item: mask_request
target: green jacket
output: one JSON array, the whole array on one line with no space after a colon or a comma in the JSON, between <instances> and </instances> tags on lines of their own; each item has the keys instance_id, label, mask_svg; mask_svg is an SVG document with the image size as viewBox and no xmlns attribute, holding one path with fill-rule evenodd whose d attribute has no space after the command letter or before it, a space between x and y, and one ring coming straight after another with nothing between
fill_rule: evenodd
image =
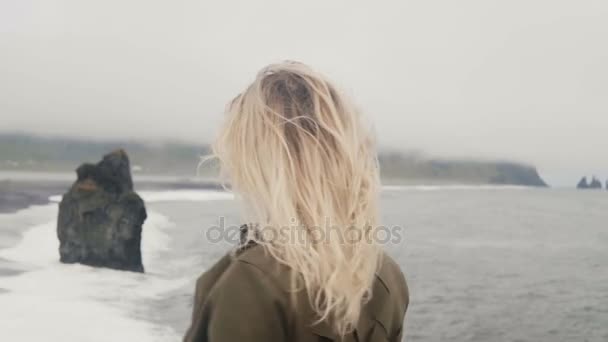
<instances>
[{"instance_id":1,"label":"green jacket","mask_svg":"<svg viewBox=\"0 0 608 342\"><path fill-rule=\"evenodd\" d=\"M327 322L315 323L315 315L303 290L298 293L296 298L297 308L288 291L290 283L289 270L266 253L261 246L255 245L233 255L226 255L197 280L192 323L184 339L185 342L234 342L256 341L271 342L294 341L302 342L335 341L369 342L384 341L396 342L402 340L404 316L409 302L409 294L405 279L398 265L387 255L383 255L383 261L373 285L371 300L365 305L355 331L341 338L335 333Z\"/></svg>"}]
</instances>

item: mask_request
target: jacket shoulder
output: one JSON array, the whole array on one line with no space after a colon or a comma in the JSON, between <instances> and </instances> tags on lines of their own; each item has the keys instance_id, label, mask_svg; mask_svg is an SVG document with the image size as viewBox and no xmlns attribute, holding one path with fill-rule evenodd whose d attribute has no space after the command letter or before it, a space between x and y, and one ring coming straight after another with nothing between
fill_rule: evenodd
<instances>
[{"instance_id":1,"label":"jacket shoulder","mask_svg":"<svg viewBox=\"0 0 608 342\"><path fill-rule=\"evenodd\" d=\"M402 330L405 315L409 302L409 293L405 278L398 264L388 255L383 253L381 263L376 273L376 278L372 290L372 296L369 302L365 305L366 310L373 320L380 324L389 336L393 337L398 335Z\"/></svg>"},{"instance_id":2,"label":"jacket shoulder","mask_svg":"<svg viewBox=\"0 0 608 342\"><path fill-rule=\"evenodd\" d=\"M225 272L231 265L233 261L233 258L231 254L226 254L210 268L197 278L196 285L195 302L200 303L204 301L206 297L213 288L218 281Z\"/></svg>"},{"instance_id":3,"label":"jacket shoulder","mask_svg":"<svg viewBox=\"0 0 608 342\"><path fill-rule=\"evenodd\" d=\"M278 288L283 290L286 292L290 286L289 281L290 268L280 263L265 250L263 246L257 245L253 245L239 252L238 252L235 258L235 262L249 268L254 268L271 282Z\"/></svg>"},{"instance_id":4,"label":"jacket shoulder","mask_svg":"<svg viewBox=\"0 0 608 342\"><path fill-rule=\"evenodd\" d=\"M241 258L244 253L229 253L200 277L197 283L197 292L201 293L198 306L193 315L193 323L185 338L187 342L212 340L217 341L279 341L284 340L283 335L285 331L284 323L288 318L284 311L285 304L284 299L271 280L261 269L245 262Z\"/></svg>"},{"instance_id":5,"label":"jacket shoulder","mask_svg":"<svg viewBox=\"0 0 608 342\"><path fill-rule=\"evenodd\" d=\"M381 265L378 270L377 275L382 284L391 295L391 297L396 298L401 305L404 306L404 312L409 302L409 291L404 273L402 272L401 268L392 257L383 252Z\"/></svg>"}]
</instances>

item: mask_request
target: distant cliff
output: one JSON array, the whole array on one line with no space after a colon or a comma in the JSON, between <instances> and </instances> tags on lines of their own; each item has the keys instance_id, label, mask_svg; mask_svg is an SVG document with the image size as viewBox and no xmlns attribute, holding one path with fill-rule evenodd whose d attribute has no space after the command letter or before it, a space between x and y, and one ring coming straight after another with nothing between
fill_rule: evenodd
<instances>
[{"instance_id":1,"label":"distant cliff","mask_svg":"<svg viewBox=\"0 0 608 342\"><path fill-rule=\"evenodd\" d=\"M83 161L90 161L109 150L123 148L129 152L133 172L140 174L183 176L194 176L200 157L209 153L208 146L176 142L168 143L149 143L134 141L99 141L71 138L58 138L42 137L19 134L0 134L0 170L18 171L22 170L37 171L72 171ZM425 157L413 153L391 152L380 152L379 158L383 180L386 184L397 183L426 184L436 183L455 184L487 184L541 186L547 186L534 167L516 162L465 160L455 160ZM214 164L205 164L199 171L202 176L213 177L218 174Z\"/></svg>"},{"instance_id":2,"label":"distant cliff","mask_svg":"<svg viewBox=\"0 0 608 342\"><path fill-rule=\"evenodd\" d=\"M410 183L455 183L478 184L513 185L547 187L546 183L541 177L535 167L521 163L502 161L493 161L445 159L431 158L414 155L395 153L382 153L380 157L381 172L384 179L391 180L406 180Z\"/></svg>"},{"instance_id":3,"label":"distant cliff","mask_svg":"<svg viewBox=\"0 0 608 342\"><path fill-rule=\"evenodd\" d=\"M178 142L151 142L128 140L98 140L79 138L51 137L12 133L0 133L0 170L9 171L26 171L71 172L83 162L96 162L96 158L110 151L122 148L129 152L133 172L157 175L193 175L201 155L205 155L209 153L207 146Z\"/></svg>"}]
</instances>

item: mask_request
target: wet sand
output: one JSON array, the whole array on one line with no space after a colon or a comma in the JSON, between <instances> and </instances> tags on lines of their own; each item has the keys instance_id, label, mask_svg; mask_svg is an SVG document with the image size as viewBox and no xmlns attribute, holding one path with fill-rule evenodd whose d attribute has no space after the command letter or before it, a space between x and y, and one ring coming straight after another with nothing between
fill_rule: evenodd
<instances>
[{"instance_id":1,"label":"wet sand","mask_svg":"<svg viewBox=\"0 0 608 342\"><path fill-rule=\"evenodd\" d=\"M56 179L54 180L22 180L0 179L0 213L12 213L29 207L33 205L44 205L50 202L49 197L55 195L60 195L68 191L73 181ZM135 178L136 191L141 190L169 190L192 189L221 189L221 185L217 182L211 181L206 181L174 180L170 179L164 180L145 180L139 181Z\"/></svg>"},{"instance_id":2,"label":"wet sand","mask_svg":"<svg viewBox=\"0 0 608 342\"><path fill-rule=\"evenodd\" d=\"M8 268L4 269L5 268L0 268L0 277L10 276L14 276L22 273L25 272L21 270L17 270ZM1 288L0 290L1 292Z\"/></svg>"},{"instance_id":3,"label":"wet sand","mask_svg":"<svg viewBox=\"0 0 608 342\"><path fill-rule=\"evenodd\" d=\"M11 213L28 207L32 205L43 205L49 203L49 197L53 195L65 192L69 185L64 182L58 181L22 181L4 180L0 182L0 213Z\"/></svg>"},{"instance_id":4,"label":"wet sand","mask_svg":"<svg viewBox=\"0 0 608 342\"><path fill-rule=\"evenodd\" d=\"M24 270L15 269L13 264L8 261L8 260L1 258L0 259L0 278L5 277L18 275L24 272ZM8 290L3 290L0 286L0 294L8 292Z\"/></svg>"}]
</instances>

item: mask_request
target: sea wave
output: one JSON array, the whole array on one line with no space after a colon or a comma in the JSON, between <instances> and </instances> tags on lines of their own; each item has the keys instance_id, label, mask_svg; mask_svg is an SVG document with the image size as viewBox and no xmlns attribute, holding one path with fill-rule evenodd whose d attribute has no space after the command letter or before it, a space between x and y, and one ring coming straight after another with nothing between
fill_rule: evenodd
<instances>
[{"instance_id":1,"label":"sea wave","mask_svg":"<svg viewBox=\"0 0 608 342\"><path fill-rule=\"evenodd\" d=\"M234 195L231 193L223 191L207 190L173 190L169 191L142 191L137 193L147 202L156 202L179 201L202 201L225 200L230 200L234 199Z\"/></svg>"},{"instance_id":2,"label":"sea wave","mask_svg":"<svg viewBox=\"0 0 608 342\"><path fill-rule=\"evenodd\" d=\"M387 191L431 191L454 190L522 190L530 188L525 186L509 185L464 185L454 184L452 185L388 185L382 186L382 190Z\"/></svg>"},{"instance_id":3,"label":"sea wave","mask_svg":"<svg viewBox=\"0 0 608 342\"><path fill-rule=\"evenodd\" d=\"M147 272L143 274L90 267L76 264L68 265L59 262L58 245L54 220L43 224L39 224L26 231L20 243L11 248L0 250L0 257L24 267L25 272L17 275L0 278L3 291L0 295L0 330L3 336L10 336L12 341L32 341L37 340L60 341L179 341L179 335L170 328L158 325L147 320L145 302L162 297L163 293L185 286L187 278L163 278L163 270L170 266L160 258L167 249L170 239L168 232L173 226L167 217L150 211L143 230L142 255Z\"/></svg>"},{"instance_id":4,"label":"sea wave","mask_svg":"<svg viewBox=\"0 0 608 342\"><path fill-rule=\"evenodd\" d=\"M202 201L225 200L230 200L234 199L234 194L224 191L208 190L182 189L184 190L156 191L137 191L144 201L149 203L156 202L185 201ZM49 201L54 202L61 202L62 196L60 195L54 195L49 197Z\"/></svg>"}]
</instances>

